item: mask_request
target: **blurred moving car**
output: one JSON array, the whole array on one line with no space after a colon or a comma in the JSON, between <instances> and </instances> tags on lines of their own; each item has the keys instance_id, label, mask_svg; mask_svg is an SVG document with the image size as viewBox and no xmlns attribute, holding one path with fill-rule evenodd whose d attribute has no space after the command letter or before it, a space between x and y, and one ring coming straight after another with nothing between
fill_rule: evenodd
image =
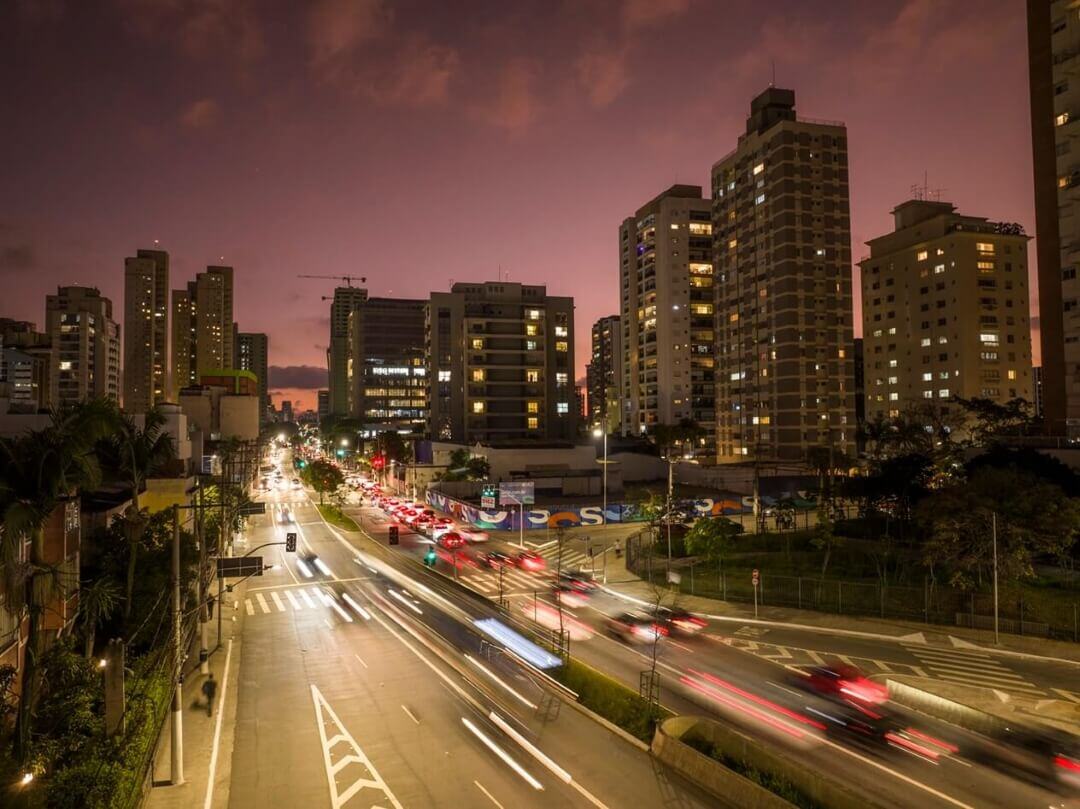
<instances>
[{"instance_id":1,"label":"blurred moving car","mask_svg":"<svg viewBox=\"0 0 1080 809\"><path fill-rule=\"evenodd\" d=\"M561 571L559 575L559 586L565 588L571 589L587 594L598 588L598 583L592 574L584 571L576 570L571 570L567 571Z\"/></svg>"},{"instance_id":2,"label":"blurred moving car","mask_svg":"<svg viewBox=\"0 0 1080 809\"><path fill-rule=\"evenodd\" d=\"M494 569L514 567L514 561L508 554L497 551L492 551L480 556L480 562L485 566Z\"/></svg>"},{"instance_id":3,"label":"blurred moving car","mask_svg":"<svg viewBox=\"0 0 1080 809\"><path fill-rule=\"evenodd\" d=\"M607 632L627 643L636 644L651 643L667 635L668 631L651 616L636 612L626 612L606 619L604 625Z\"/></svg>"},{"instance_id":4,"label":"blurred moving car","mask_svg":"<svg viewBox=\"0 0 1080 809\"><path fill-rule=\"evenodd\" d=\"M546 561L543 556L533 551L521 551L514 556L515 564L524 571L537 572L546 569Z\"/></svg>"},{"instance_id":5,"label":"blurred moving car","mask_svg":"<svg viewBox=\"0 0 1080 809\"><path fill-rule=\"evenodd\" d=\"M438 538L437 543L440 547L450 550L455 550L465 546L465 541L458 532L450 531L444 533Z\"/></svg>"},{"instance_id":6,"label":"blurred moving car","mask_svg":"<svg viewBox=\"0 0 1080 809\"><path fill-rule=\"evenodd\" d=\"M1080 739L1050 727L1037 728L1013 725L988 734L986 743L971 756L978 761L1019 778L1063 794L1080 793Z\"/></svg>"},{"instance_id":7,"label":"blurred moving car","mask_svg":"<svg viewBox=\"0 0 1080 809\"><path fill-rule=\"evenodd\" d=\"M708 626L708 622L701 617L681 608L672 608L661 606L655 612L656 618L668 629L670 633L685 636L692 636Z\"/></svg>"},{"instance_id":8,"label":"blurred moving car","mask_svg":"<svg viewBox=\"0 0 1080 809\"><path fill-rule=\"evenodd\" d=\"M791 682L802 689L831 700L852 702L862 705L881 705L888 701L887 686L870 680L855 666L842 664L813 667L807 670L807 676L798 676Z\"/></svg>"},{"instance_id":9,"label":"blurred moving car","mask_svg":"<svg viewBox=\"0 0 1080 809\"><path fill-rule=\"evenodd\" d=\"M302 484L299 478L293 478L291 481L291 485L292 489L297 490L302 488Z\"/></svg>"},{"instance_id":10,"label":"blurred moving car","mask_svg":"<svg viewBox=\"0 0 1080 809\"><path fill-rule=\"evenodd\" d=\"M484 531L471 528L463 528L458 531L469 543L486 542L489 538L488 533Z\"/></svg>"},{"instance_id":11,"label":"blurred moving car","mask_svg":"<svg viewBox=\"0 0 1080 809\"><path fill-rule=\"evenodd\" d=\"M558 584L553 587L552 594L554 599L567 607L577 608L587 606L589 599L589 592L576 589L572 587L559 585Z\"/></svg>"}]
</instances>

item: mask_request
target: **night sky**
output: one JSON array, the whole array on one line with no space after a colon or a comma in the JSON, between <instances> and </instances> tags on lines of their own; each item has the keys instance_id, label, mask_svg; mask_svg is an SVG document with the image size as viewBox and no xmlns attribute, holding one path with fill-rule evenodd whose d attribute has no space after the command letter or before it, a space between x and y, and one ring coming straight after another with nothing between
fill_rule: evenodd
<instances>
[{"instance_id":1,"label":"night sky","mask_svg":"<svg viewBox=\"0 0 1080 809\"><path fill-rule=\"evenodd\" d=\"M422 297L455 281L495 280L500 273L577 299L577 376L583 376L592 320L618 310L617 228L623 217L673 182L708 184L710 164L733 148L753 97L771 81L795 89L800 116L844 121L849 129L854 257L865 255L864 242L891 227L889 211L925 178L965 212L1034 226L1023 0L844 0L776 2L732 0L615 0L456 2L209 0L5 0L0 7L0 315L44 322L44 296L61 283L97 284L122 316L123 258L157 241L172 254L172 287L180 287L209 262L236 266L236 317L242 330L270 333L273 387L310 408L326 374L302 366L324 366L332 281L300 280L297 273L366 276L371 294Z\"/></svg>"}]
</instances>

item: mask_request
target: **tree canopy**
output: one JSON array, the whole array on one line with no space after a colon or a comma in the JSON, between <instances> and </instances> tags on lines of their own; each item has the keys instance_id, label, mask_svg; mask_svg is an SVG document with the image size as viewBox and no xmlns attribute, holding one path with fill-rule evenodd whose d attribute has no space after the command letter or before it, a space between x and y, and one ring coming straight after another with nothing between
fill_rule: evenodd
<instances>
[{"instance_id":1,"label":"tree canopy","mask_svg":"<svg viewBox=\"0 0 1080 809\"><path fill-rule=\"evenodd\" d=\"M344 475L337 466L323 459L317 459L310 462L301 472L302 479L320 495L320 504L324 503L325 494L334 492L338 487L344 484Z\"/></svg>"}]
</instances>

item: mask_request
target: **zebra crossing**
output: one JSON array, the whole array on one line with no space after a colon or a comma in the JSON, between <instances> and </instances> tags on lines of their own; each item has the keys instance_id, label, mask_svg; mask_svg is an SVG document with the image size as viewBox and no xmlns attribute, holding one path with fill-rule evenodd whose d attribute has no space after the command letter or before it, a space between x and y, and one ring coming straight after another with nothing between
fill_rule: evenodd
<instances>
[{"instance_id":1,"label":"zebra crossing","mask_svg":"<svg viewBox=\"0 0 1080 809\"><path fill-rule=\"evenodd\" d=\"M920 665L931 677L950 682L1030 696L1045 696L1046 692L1013 672L994 656L974 649L949 649L917 645L902 644L904 649L919 661Z\"/></svg>"},{"instance_id":2,"label":"zebra crossing","mask_svg":"<svg viewBox=\"0 0 1080 809\"><path fill-rule=\"evenodd\" d=\"M504 595L531 594L540 590L546 589L551 585L540 576L509 568L504 568L502 572L502 590ZM463 577L464 582L469 586L487 596L498 595L500 588L500 571L477 570Z\"/></svg>"},{"instance_id":3,"label":"zebra crossing","mask_svg":"<svg viewBox=\"0 0 1080 809\"><path fill-rule=\"evenodd\" d=\"M262 592L255 592L252 597L245 598L244 603L246 613L250 616L291 611L299 612L308 609L315 609L321 606L330 606L333 602L329 595L318 587L292 587L282 588L281 592L274 590L269 591L269 598Z\"/></svg>"}]
</instances>

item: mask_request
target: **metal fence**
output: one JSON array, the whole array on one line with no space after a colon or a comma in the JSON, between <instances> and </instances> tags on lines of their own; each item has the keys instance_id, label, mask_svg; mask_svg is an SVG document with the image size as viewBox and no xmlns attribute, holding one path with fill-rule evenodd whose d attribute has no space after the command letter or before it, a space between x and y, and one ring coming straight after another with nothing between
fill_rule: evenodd
<instances>
[{"instance_id":1,"label":"metal fence","mask_svg":"<svg viewBox=\"0 0 1080 809\"><path fill-rule=\"evenodd\" d=\"M850 581L828 578L776 575L760 570L757 598L760 605L786 607L853 616L869 616L993 630L993 597L987 593L974 593L934 584L926 577L921 587ZM999 598L999 629L1006 633L1044 637L1080 642L1080 597L1036 604L1011 591ZM728 570L696 560L674 559L670 570L679 576L678 588L681 593L726 601L753 603L754 591L750 570ZM628 569L647 581L664 585L668 583L668 560L652 554L652 538L644 531L629 538L626 547Z\"/></svg>"}]
</instances>

